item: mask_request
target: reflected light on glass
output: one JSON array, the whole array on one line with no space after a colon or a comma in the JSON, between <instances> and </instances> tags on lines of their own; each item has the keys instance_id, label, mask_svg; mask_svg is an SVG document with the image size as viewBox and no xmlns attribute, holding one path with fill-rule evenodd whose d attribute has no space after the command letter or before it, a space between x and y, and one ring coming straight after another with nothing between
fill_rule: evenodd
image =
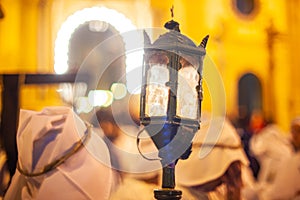
<instances>
[{"instance_id":1,"label":"reflected light on glass","mask_svg":"<svg viewBox=\"0 0 300 200\"><path fill-rule=\"evenodd\" d=\"M197 117L198 107L198 103L196 86L198 85L199 81L199 75L193 66L189 65L180 69L178 73L178 80L177 101L177 115L181 117L186 118L196 119Z\"/></svg>"},{"instance_id":2,"label":"reflected light on glass","mask_svg":"<svg viewBox=\"0 0 300 200\"><path fill-rule=\"evenodd\" d=\"M170 88L165 85L166 83L169 79L169 72L167 68L167 65L160 64L156 64L152 66L148 72L148 78L147 76L148 82L147 88L146 105L146 114L149 116L162 116L166 115L168 103L168 97L169 89Z\"/></svg>"},{"instance_id":3,"label":"reflected light on glass","mask_svg":"<svg viewBox=\"0 0 300 200\"><path fill-rule=\"evenodd\" d=\"M127 89L125 85L126 84L120 83L113 83L111 87L111 89L110 89L113 94L114 99L121 99L125 97L127 93Z\"/></svg>"}]
</instances>

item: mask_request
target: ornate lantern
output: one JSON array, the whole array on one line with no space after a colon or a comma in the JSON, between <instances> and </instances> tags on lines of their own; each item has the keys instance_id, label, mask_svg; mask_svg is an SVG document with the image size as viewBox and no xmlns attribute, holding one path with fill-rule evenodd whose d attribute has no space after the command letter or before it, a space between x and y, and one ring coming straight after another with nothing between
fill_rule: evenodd
<instances>
[{"instance_id":1,"label":"ornate lantern","mask_svg":"<svg viewBox=\"0 0 300 200\"><path fill-rule=\"evenodd\" d=\"M144 125L146 130L159 151L159 155L163 169L162 185L162 189L154 191L155 199L181 199L181 191L175 189L175 177L174 172L176 163L180 159L187 159L190 154L192 141L195 133L200 127L201 106L202 96L202 74L203 60L206 53L205 47L208 40L208 35L204 38L199 46L196 46L192 40L180 33L179 24L172 20L164 25L169 31L161 36L155 41L151 43L148 33L144 32L144 44L143 85L141 90L140 109L140 120L142 125Z\"/></svg>"}]
</instances>

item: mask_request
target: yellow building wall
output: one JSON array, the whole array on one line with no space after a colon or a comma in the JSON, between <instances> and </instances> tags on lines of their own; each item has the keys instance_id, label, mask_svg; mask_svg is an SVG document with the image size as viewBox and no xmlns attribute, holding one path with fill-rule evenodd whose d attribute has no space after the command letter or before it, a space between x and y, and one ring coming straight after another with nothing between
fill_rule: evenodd
<instances>
[{"instance_id":1,"label":"yellow building wall","mask_svg":"<svg viewBox=\"0 0 300 200\"><path fill-rule=\"evenodd\" d=\"M200 41L207 34L211 35L209 41L207 48L207 54L215 63L222 76L226 94L226 107L227 115L233 117L237 117L238 107L238 82L242 75L246 73L254 73L260 80L262 85L263 99L263 109L268 118L269 116L285 130L288 131L290 118L289 105L289 94L288 89L291 82L283 80L290 80L290 71L287 65L290 52L288 48L287 28L286 5L286 1L257 1L259 4L258 10L254 15L247 18L238 13L235 9L231 0L189 1L174 1L175 9L179 6L180 13L174 15L179 17L182 31L196 41ZM273 26L273 33L267 33L271 26ZM270 36L274 38L269 42Z\"/></svg>"},{"instance_id":2,"label":"yellow building wall","mask_svg":"<svg viewBox=\"0 0 300 200\"><path fill-rule=\"evenodd\" d=\"M286 36L288 42L289 54L289 58L288 62L281 67L288 70L285 66L289 66L290 73L289 82L290 84L288 88L286 88L288 94L286 98L288 98L288 105L287 109L290 113L290 117L293 118L299 116L300 110L300 75L299 70L300 62L299 55L300 39L299 35L300 29L300 16L299 14L300 2L296 0L290 0L286 7L287 13L287 25L288 33Z\"/></svg>"},{"instance_id":3,"label":"yellow building wall","mask_svg":"<svg viewBox=\"0 0 300 200\"><path fill-rule=\"evenodd\" d=\"M5 16L5 18L0 21L0 42L1 46L0 53L1 57L0 68L0 73L4 73L29 72L35 71L37 64L37 48L36 50L37 42L37 14L38 10L36 1L14 0L16 1L6 0L2 0L1 3Z\"/></svg>"},{"instance_id":4,"label":"yellow building wall","mask_svg":"<svg viewBox=\"0 0 300 200\"><path fill-rule=\"evenodd\" d=\"M297 0L288 1L280 0L267 0L259 1L259 8L256 14L248 18L244 18L236 12L232 5L232 0L207 0L203 1L193 0L121 0L116 1L106 0L102 1L64 0L1 0L1 4L5 14L5 18L0 20L0 73L53 73L54 43L58 32L63 22L73 13L86 7L99 6L104 6L122 13L134 23L138 28L151 27L162 27L165 22L171 19L170 8L174 6L174 19L180 23L181 32L191 38L194 42L199 44L205 35L209 33L210 37L207 48L207 56L216 66L222 78L226 95L225 103L227 115L237 117L238 94L237 89L239 80L242 75L250 72L256 75L262 83L263 97L263 108L267 115L271 116L284 130L288 130L291 118L300 114L300 85L298 73L299 60L297 53L300 42L299 35L300 31L298 10L300 6ZM47 88L43 87L36 88L29 86L23 89L21 106L32 109L62 103L57 95L55 86ZM204 86L205 92L203 107L208 110L211 108L211 97L205 82ZM274 51L270 52L267 30L273 22L274 30L272 45Z\"/></svg>"}]
</instances>

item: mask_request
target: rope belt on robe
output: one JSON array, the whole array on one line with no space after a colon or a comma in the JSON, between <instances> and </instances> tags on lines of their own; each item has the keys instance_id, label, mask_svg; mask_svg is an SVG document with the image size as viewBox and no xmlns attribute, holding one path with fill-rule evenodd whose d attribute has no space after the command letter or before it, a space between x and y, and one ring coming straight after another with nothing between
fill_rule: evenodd
<instances>
[{"instance_id":1,"label":"rope belt on robe","mask_svg":"<svg viewBox=\"0 0 300 200\"><path fill-rule=\"evenodd\" d=\"M194 144L193 145L193 146L198 147L209 147L222 148L233 149L237 149L242 148L242 145L230 145L220 144L204 143L196 143Z\"/></svg>"},{"instance_id":2,"label":"rope belt on robe","mask_svg":"<svg viewBox=\"0 0 300 200\"><path fill-rule=\"evenodd\" d=\"M70 157L76 153L85 145L89 138L90 138L91 134L92 125L87 122L85 122L87 129L82 137L76 142L67 150L65 154L62 155L62 156L48 164L43 167L40 171L31 173L26 170L21 168L18 160L17 169L22 175L29 177L34 177L42 175L47 173L51 171L63 163Z\"/></svg>"}]
</instances>

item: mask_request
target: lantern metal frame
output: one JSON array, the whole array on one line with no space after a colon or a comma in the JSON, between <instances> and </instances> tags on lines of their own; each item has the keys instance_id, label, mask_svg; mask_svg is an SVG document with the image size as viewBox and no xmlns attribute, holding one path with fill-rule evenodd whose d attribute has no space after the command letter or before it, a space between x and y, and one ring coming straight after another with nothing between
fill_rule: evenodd
<instances>
[{"instance_id":1,"label":"lantern metal frame","mask_svg":"<svg viewBox=\"0 0 300 200\"><path fill-rule=\"evenodd\" d=\"M171 124L182 125L197 129L200 129L201 103L203 98L202 91L202 73L203 59L206 53L205 46L201 45L202 43L197 47L189 38L176 31L172 30L162 35L152 44L151 43L148 35L144 30L144 56L142 84L141 94L140 115L141 124L145 126L152 124L164 124L166 123ZM166 84L169 88L168 103L166 116L148 116L145 111L146 107L147 83L147 73L150 68L149 63L149 59L155 54L160 52L166 55L169 60L167 67L169 71L169 79ZM182 67L179 61L180 57L185 59L185 57L181 55L192 56L194 59L196 56L198 63L198 68L195 68L199 74L199 78L198 85L196 89L198 97L198 110L196 119L183 118L177 115L177 100L178 76L178 72Z\"/></svg>"},{"instance_id":2,"label":"lantern metal frame","mask_svg":"<svg viewBox=\"0 0 300 200\"><path fill-rule=\"evenodd\" d=\"M157 40L152 43L146 31L144 31L144 53L142 77L142 82L140 102L140 122L145 128L155 145L160 150L158 155L161 159L161 163L163 168L162 181L162 189L154 190L154 197L159 200L166 199L181 199L181 190L175 190L175 165L179 159L187 159L191 152L192 140L196 131L200 128L201 104L203 97L202 92L202 80L203 60L206 53L205 49L208 39L207 35L197 47L192 40L180 33L179 24L172 20L164 25L170 31L161 35ZM168 70L168 80L164 84L168 89L168 93L167 106L165 115L150 116L146 111L148 81L148 73L151 67L150 60L157 55L166 56L166 62L163 66ZM191 118L178 115L178 100L179 70L185 66L180 62L182 58L186 61L194 68L198 75L198 82L196 87L191 89L196 90L197 111L195 117ZM179 140L178 147L182 144L185 148L181 155L177 155L173 152L176 147L174 144L170 145L176 136Z\"/></svg>"}]
</instances>

